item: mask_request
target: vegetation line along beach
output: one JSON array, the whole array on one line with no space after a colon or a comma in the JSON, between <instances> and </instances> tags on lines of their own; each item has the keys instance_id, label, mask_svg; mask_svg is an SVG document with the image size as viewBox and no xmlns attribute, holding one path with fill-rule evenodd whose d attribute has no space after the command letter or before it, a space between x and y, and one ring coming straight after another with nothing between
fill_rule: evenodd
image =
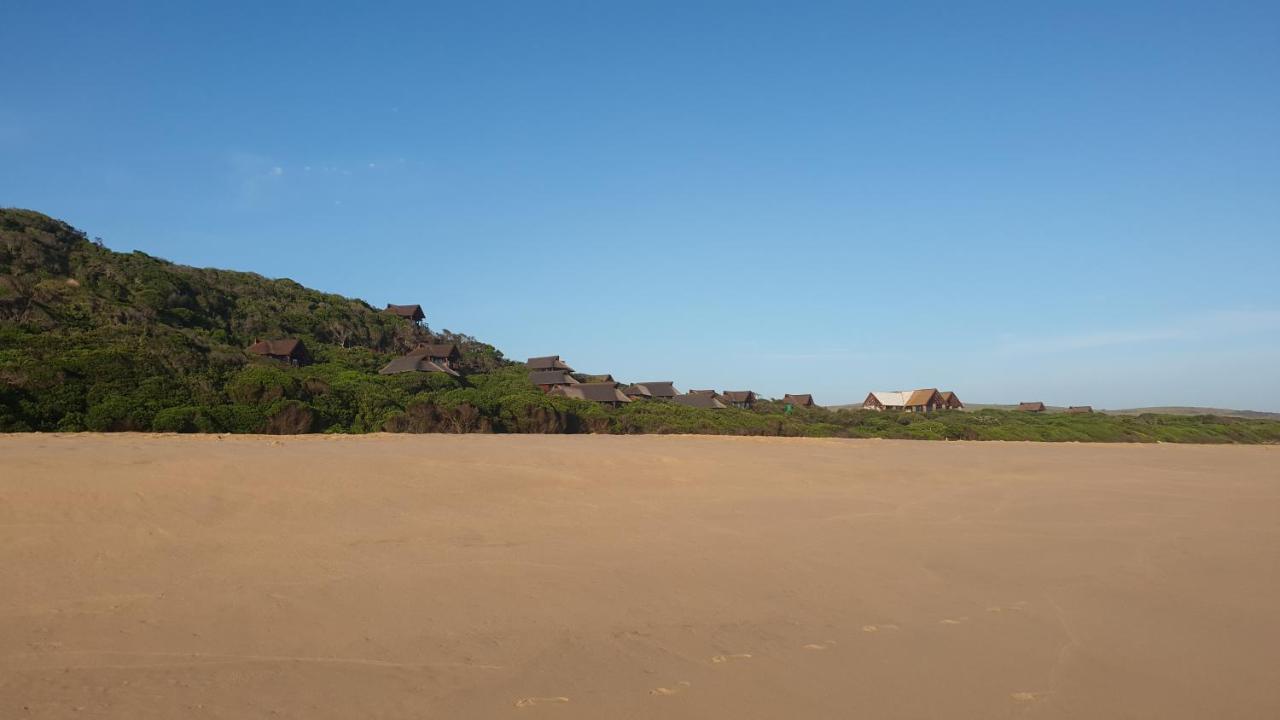
<instances>
[{"instance_id":1,"label":"vegetation line along beach","mask_svg":"<svg viewBox=\"0 0 1280 720\"><path fill-rule=\"evenodd\" d=\"M115 253L75 228L32 210L0 209L0 431L142 431L294 434L316 432L684 433L785 436L1118 442L1266 443L1280 442L1280 422L1266 419L1158 413L1111 415L1080 408L1048 413L1041 402L1017 409L963 409L951 392L870 393L864 408L821 408L810 395L799 393L772 400L748 391L678 390L673 382L621 382L607 373L578 373L557 355L513 362L494 346L462 333L431 330L419 305L394 305L380 310L365 302L250 273L185 267L139 252Z\"/></svg>"}]
</instances>

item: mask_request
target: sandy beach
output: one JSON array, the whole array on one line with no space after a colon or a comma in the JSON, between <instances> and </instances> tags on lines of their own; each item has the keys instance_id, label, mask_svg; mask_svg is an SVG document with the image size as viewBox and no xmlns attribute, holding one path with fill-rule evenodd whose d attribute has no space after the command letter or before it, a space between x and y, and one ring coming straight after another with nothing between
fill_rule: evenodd
<instances>
[{"instance_id":1,"label":"sandy beach","mask_svg":"<svg viewBox=\"0 0 1280 720\"><path fill-rule=\"evenodd\" d=\"M236 437L120 435L0 436L0 718L1280 718L1280 447L1007 444L691 437L495 436Z\"/></svg>"}]
</instances>

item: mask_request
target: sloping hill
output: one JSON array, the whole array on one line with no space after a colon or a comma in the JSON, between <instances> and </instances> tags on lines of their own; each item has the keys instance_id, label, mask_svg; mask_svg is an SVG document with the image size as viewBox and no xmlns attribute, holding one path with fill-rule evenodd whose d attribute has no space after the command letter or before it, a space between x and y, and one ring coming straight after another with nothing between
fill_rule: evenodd
<instances>
[{"instance_id":1,"label":"sloping hill","mask_svg":"<svg viewBox=\"0 0 1280 720\"><path fill-rule=\"evenodd\" d=\"M0 209L0 429L68 430L150 429L158 413L168 408L236 405L235 380L255 363L243 350L258 338L296 337L304 341L317 361L318 371L370 373L393 355L434 337L429 331L378 310L363 301L308 289L288 279L270 279L251 273L182 266L138 252L126 254L111 251L65 223L29 210ZM491 347L467 337L449 335L463 346L464 362L482 370L502 365L501 355ZM209 427L236 431L251 426L230 416Z\"/></svg>"}]
</instances>

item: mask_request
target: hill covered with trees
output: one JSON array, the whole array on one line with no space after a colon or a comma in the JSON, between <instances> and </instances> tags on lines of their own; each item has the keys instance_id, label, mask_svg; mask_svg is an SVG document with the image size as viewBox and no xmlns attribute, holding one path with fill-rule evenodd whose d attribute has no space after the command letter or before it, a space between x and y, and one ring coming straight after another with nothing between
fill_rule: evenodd
<instances>
[{"instance_id":1,"label":"hill covered with trees","mask_svg":"<svg viewBox=\"0 0 1280 720\"><path fill-rule=\"evenodd\" d=\"M323 432L529 432L680 433L940 439L1151 442L1280 442L1280 422L1208 416L1039 415L992 410L920 414L798 408L788 413L780 401L763 401L753 409L700 409L659 400L632 402L614 410L578 399L546 396L529 382L525 366L507 360L496 348L463 334L431 331L357 300L309 289L287 279L270 279L252 273L187 267L141 253L115 253L68 224L29 210L0 209L0 431ZM440 373L376 374L390 359L426 342L456 342L462 353L460 379ZM257 340L285 337L302 339L314 362L298 367L252 356L244 350Z\"/></svg>"}]
</instances>

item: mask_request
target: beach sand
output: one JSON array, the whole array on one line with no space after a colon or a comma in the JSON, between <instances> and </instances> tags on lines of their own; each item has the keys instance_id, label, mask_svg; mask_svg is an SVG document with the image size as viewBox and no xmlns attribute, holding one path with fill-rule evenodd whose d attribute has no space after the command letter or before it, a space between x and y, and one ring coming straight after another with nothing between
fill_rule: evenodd
<instances>
[{"instance_id":1,"label":"beach sand","mask_svg":"<svg viewBox=\"0 0 1280 720\"><path fill-rule=\"evenodd\" d=\"M694 437L498 436L251 437L116 435L0 436L0 718L1280 718L1280 447L1007 444Z\"/></svg>"}]
</instances>

